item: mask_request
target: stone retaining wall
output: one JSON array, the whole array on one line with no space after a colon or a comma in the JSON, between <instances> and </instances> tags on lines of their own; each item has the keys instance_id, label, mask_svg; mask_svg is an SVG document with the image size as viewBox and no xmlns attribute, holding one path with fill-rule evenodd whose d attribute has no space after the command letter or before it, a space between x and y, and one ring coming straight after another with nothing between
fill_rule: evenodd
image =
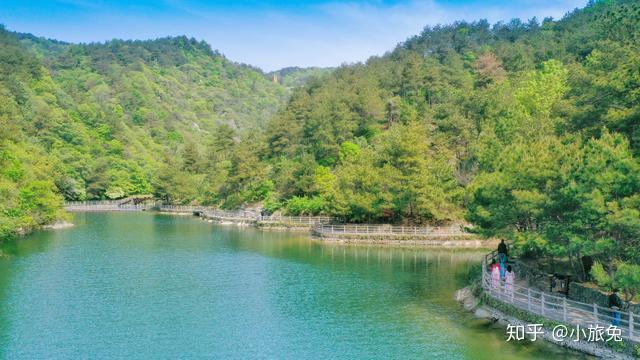
<instances>
[{"instance_id":1,"label":"stone retaining wall","mask_svg":"<svg viewBox=\"0 0 640 360\"><path fill-rule=\"evenodd\" d=\"M378 244L402 246L425 246L451 248L468 248L472 249L483 248L491 248L496 246L495 241L476 239L451 239L416 237L410 235L400 236L390 236L370 234L369 235L339 234L326 234L314 233L314 236L324 241L329 241L348 244Z\"/></svg>"},{"instance_id":2,"label":"stone retaining wall","mask_svg":"<svg viewBox=\"0 0 640 360\"><path fill-rule=\"evenodd\" d=\"M281 222L269 222L257 221L255 225L258 229L266 230L271 231L286 231L305 232L309 232L312 227L311 225L293 224Z\"/></svg>"},{"instance_id":3,"label":"stone retaining wall","mask_svg":"<svg viewBox=\"0 0 640 360\"><path fill-rule=\"evenodd\" d=\"M576 283L572 282L569 287L569 294L568 298L572 300L587 303L595 303L600 306L604 307L608 307L608 294L596 289L594 289L580 283ZM624 310L630 310L635 313L640 313L640 304L631 304L628 309Z\"/></svg>"}]
</instances>

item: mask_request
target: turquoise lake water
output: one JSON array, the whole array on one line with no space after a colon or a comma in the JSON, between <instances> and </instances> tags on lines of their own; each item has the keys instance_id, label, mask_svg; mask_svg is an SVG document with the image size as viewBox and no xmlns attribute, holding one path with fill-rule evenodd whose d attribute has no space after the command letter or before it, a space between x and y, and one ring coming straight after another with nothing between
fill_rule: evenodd
<instances>
[{"instance_id":1,"label":"turquoise lake water","mask_svg":"<svg viewBox=\"0 0 640 360\"><path fill-rule=\"evenodd\" d=\"M480 263L482 252L392 248L325 244L312 240L305 234L264 232L253 229L212 225L192 217L142 213L76 214L75 228L37 233L1 246L0 263L0 357L8 359L157 359L196 358L241 359L252 358L285 359L524 359L579 358L576 354L542 342L514 344L505 342L505 330L476 319L453 300L454 291L466 284L469 272Z\"/></svg>"}]
</instances>

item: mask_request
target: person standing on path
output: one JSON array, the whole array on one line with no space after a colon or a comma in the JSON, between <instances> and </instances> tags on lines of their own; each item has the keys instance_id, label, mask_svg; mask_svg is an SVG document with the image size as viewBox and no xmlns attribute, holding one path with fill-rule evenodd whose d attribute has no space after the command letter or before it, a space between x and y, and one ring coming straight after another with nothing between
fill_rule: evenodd
<instances>
[{"instance_id":1,"label":"person standing on path","mask_svg":"<svg viewBox=\"0 0 640 360\"><path fill-rule=\"evenodd\" d=\"M622 301L617 293L619 290L614 288L612 292L608 298L608 304L612 311L612 318L613 316L612 325L617 327L620 323L621 317L620 311L618 311L622 309Z\"/></svg>"},{"instance_id":2,"label":"person standing on path","mask_svg":"<svg viewBox=\"0 0 640 360\"><path fill-rule=\"evenodd\" d=\"M498 246L498 256L500 268L500 279L504 279L505 275L507 259L508 255L508 248L503 238Z\"/></svg>"},{"instance_id":3,"label":"person standing on path","mask_svg":"<svg viewBox=\"0 0 640 360\"><path fill-rule=\"evenodd\" d=\"M503 264L507 262L508 252L508 247L503 239L498 246L498 250L499 262Z\"/></svg>"}]
</instances>

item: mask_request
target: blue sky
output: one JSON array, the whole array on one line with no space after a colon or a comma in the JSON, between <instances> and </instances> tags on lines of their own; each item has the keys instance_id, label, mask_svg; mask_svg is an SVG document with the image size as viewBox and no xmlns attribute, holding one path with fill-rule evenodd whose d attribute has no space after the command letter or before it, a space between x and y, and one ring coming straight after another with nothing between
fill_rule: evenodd
<instances>
[{"instance_id":1,"label":"blue sky","mask_svg":"<svg viewBox=\"0 0 640 360\"><path fill-rule=\"evenodd\" d=\"M586 0L429 0L390 1L378 0L345 2L316 0L302 1L251 0L228 1L181 0L136 1L70 0L44 1L40 0L1 0L0 5L0 20L8 29L71 42L106 41L114 38L131 39L144 39L175 35L188 35L207 42L233 60L258 66L268 71L288 66L332 66L366 60L369 56L382 54L410 36L417 34L427 25L485 18L494 23L501 20L507 21L513 18L529 19L535 16L541 19L548 16L559 18L568 11L585 5Z\"/></svg>"}]
</instances>

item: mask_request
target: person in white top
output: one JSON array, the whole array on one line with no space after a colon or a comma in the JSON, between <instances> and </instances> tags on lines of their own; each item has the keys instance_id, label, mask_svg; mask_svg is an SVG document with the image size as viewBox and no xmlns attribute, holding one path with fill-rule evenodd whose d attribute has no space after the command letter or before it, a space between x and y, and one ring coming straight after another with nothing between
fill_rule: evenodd
<instances>
[{"instance_id":1,"label":"person in white top","mask_svg":"<svg viewBox=\"0 0 640 360\"><path fill-rule=\"evenodd\" d=\"M505 293L509 296L513 296L515 277L515 273L514 273L511 265L508 265L505 274Z\"/></svg>"}]
</instances>

